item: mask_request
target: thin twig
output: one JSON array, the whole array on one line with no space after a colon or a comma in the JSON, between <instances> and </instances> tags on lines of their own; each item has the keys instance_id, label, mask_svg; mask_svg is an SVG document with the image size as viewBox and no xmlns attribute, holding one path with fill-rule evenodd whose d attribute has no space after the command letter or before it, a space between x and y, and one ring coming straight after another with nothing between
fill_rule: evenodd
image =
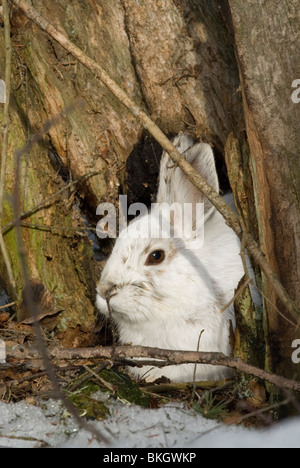
<instances>
[{"instance_id":1,"label":"thin twig","mask_svg":"<svg viewBox=\"0 0 300 468\"><path fill-rule=\"evenodd\" d=\"M39 356L41 357L49 378L53 386L57 398L61 400L65 407L69 412L80 427L88 431L100 442L109 442L106 438L99 430L79 416L78 412L73 404L65 395L61 390L56 375L55 370L47 349L43 336L39 319L40 313L40 308L38 303L34 300L31 286L26 254L22 234L19 209L20 205L20 175L21 159L26 147L31 147L35 142L39 141L39 138L35 138L20 150L16 152L15 157L16 161L15 166L15 184L13 202L13 208L16 220L15 225L15 229L19 256L24 283L24 296L30 310L34 319L33 323L39 351ZM52 121L58 121L57 118ZM43 129L47 128L44 125Z\"/></svg>"},{"instance_id":2,"label":"thin twig","mask_svg":"<svg viewBox=\"0 0 300 468\"><path fill-rule=\"evenodd\" d=\"M196 379L197 363L196 363L194 367L193 376L193 393L197 392L196 391L196 387L195 382L196 384ZM200 333L198 338L197 347L197 351L198 353L200 348L200 344L201 338L202 336L205 331L204 328Z\"/></svg>"},{"instance_id":3,"label":"thin twig","mask_svg":"<svg viewBox=\"0 0 300 468\"><path fill-rule=\"evenodd\" d=\"M116 348L117 344L117 338L116 333L115 326L114 322L112 318L112 313L109 300L109 298L107 295L106 302L109 314L109 321L111 328L113 342L113 346L112 348L113 350ZM114 358L114 351L112 354L112 358Z\"/></svg>"},{"instance_id":4,"label":"thin twig","mask_svg":"<svg viewBox=\"0 0 300 468\"><path fill-rule=\"evenodd\" d=\"M59 231L68 231L76 233L81 231L84 232L92 232L96 233L97 229L89 226L85 227L81 226L73 227L54 225L48 224L50 225L39 224L35 224L21 221L21 226L26 228L35 230L48 231L50 232L58 230Z\"/></svg>"},{"instance_id":5,"label":"thin twig","mask_svg":"<svg viewBox=\"0 0 300 468\"><path fill-rule=\"evenodd\" d=\"M294 391L300 392L300 382L270 373L259 368L243 362L240 358L230 357L218 352L203 352L172 350L139 346L111 346L107 347L83 348L74 348L66 349L57 347L48 350L50 358L66 360L89 359L102 359L111 361L115 359L120 363L124 360L131 359L130 365L140 367L146 365L152 365L156 367L161 367L185 364L207 364L215 366L223 366L237 370L264 380L278 387ZM21 360L22 359L39 359L40 355L39 350L29 349L24 346L15 345L13 346L7 346L6 353L8 358ZM140 360L142 358L147 358L147 362ZM134 359L140 359L135 362Z\"/></svg>"},{"instance_id":6,"label":"thin twig","mask_svg":"<svg viewBox=\"0 0 300 468\"><path fill-rule=\"evenodd\" d=\"M2 4L3 8L4 31L5 39L5 78L6 94L4 106L3 129L0 176L0 249L2 253L7 272L8 278L11 288L11 295L15 296L16 284L13 272L1 227L2 223L4 208L4 199L6 180L6 167L8 146L9 124L9 109L10 99L11 77L11 71L12 49L10 35L10 26L9 9L7 0L3 0Z\"/></svg>"},{"instance_id":7,"label":"thin twig","mask_svg":"<svg viewBox=\"0 0 300 468\"><path fill-rule=\"evenodd\" d=\"M0 437L3 439L8 439L22 441L31 442L40 443L42 447L49 447L49 444L43 440L32 437L10 435L0 434Z\"/></svg>"},{"instance_id":8,"label":"thin twig","mask_svg":"<svg viewBox=\"0 0 300 468\"><path fill-rule=\"evenodd\" d=\"M17 222L19 222L35 214L39 211L46 208L51 202L65 191L74 186L80 183L84 180L94 176L99 175L99 172L88 172L77 179L64 186L59 190L50 196L46 199L42 201L32 208L26 212L20 214L17 220L12 221L3 227L2 232L5 233L15 226Z\"/></svg>"},{"instance_id":9,"label":"thin twig","mask_svg":"<svg viewBox=\"0 0 300 468\"><path fill-rule=\"evenodd\" d=\"M69 105L65 107L57 114L52 118L47 120L40 130L31 137L22 148L16 151L16 155L20 158L24 155L29 152L34 145L42 140L43 137L49 133L49 130L60 122L62 118L67 116L74 110L79 107L82 107L86 104L82 98L77 98Z\"/></svg>"},{"instance_id":10,"label":"thin twig","mask_svg":"<svg viewBox=\"0 0 300 468\"><path fill-rule=\"evenodd\" d=\"M249 271L247 264L246 255L245 248L246 250L246 238L244 233L246 232L246 227L243 219L240 220L242 226L243 232L241 239L241 247L240 254L243 266L245 277L246 275L246 279L251 281L251 279Z\"/></svg>"},{"instance_id":11,"label":"thin twig","mask_svg":"<svg viewBox=\"0 0 300 468\"><path fill-rule=\"evenodd\" d=\"M94 74L119 100L143 126L160 144L173 160L183 171L188 177L192 184L202 192L224 217L227 223L241 239L243 231L240 219L219 195L201 176L187 161L179 152L160 129L153 121L110 77L105 70L68 39L65 35L58 30L35 9L24 0L11 0L12 4L19 9L31 20L70 53ZM248 232L244 232L248 252L256 263L259 265L273 287L284 306L298 323L300 319L300 310L290 297L271 267L266 258L259 248L258 244Z\"/></svg>"},{"instance_id":12,"label":"thin twig","mask_svg":"<svg viewBox=\"0 0 300 468\"><path fill-rule=\"evenodd\" d=\"M234 421L231 421L231 425L232 424L238 425L250 418L258 416L263 414L264 413L269 412L274 409L278 409L279 407L287 405L292 402L290 398L286 398L286 399L280 402L275 403L271 405L266 406L262 408L254 410L247 414L242 416L237 416Z\"/></svg>"},{"instance_id":13,"label":"thin twig","mask_svg":"<svg viewBox=\"0 0 300 468\"><path fill-rule=\"evenodd\" d=\"M84 369L91 375L97 379L101 384L103 386L113 393L115 393L115 388L110 384L106 381L92 369L86 365L83 364Z\"/></svg>"},{"instance_id":14,"label":"thin twig","mask_svg":"<svg viewBox=\"0 0 300 468\"><path fill-rule=\"evenodd\" d=\"M240 286L235 294L232 298L220 311L221 315L223 313L231 306L247 287L251 282L251 278L247 278L245 282Z\"/></svg>"},{"instance_id":15,"label":"thin twig","mask_svg":"<svg viewBox=\"0 0 300 468\"><path fill-rule=\"evenodd\" d=\"M225 382L223 381L196 381L192 383L192 387L190 383L180 382L170 383L166 383L155 385L149 385L139 388L143 391L152 393L156 394L157 393L163 393L171 391L185 391L190 390L193 386L193 393L195 389L218 389L230 386L232 385L232 381Z\"/></svg>"},{"instance_id":16,"label":"thin twig","mask_svg":"<svg viewBox=\"0 0 300 468\"><path fill-rule=\"evenodd\" d=\"M90 379L90 372L86 372L86 373L76 380L76 382L69 388L69 392L72 393L73 392L85 382ZM94 370L94 372L99 372L105 369L112 364L108 362L104 362L97 366Z\"/></svg>"},{"instance_id":17,"label":"thin twig","mask_svg":"<svg viewBox=\"0 0 300 468\"><path fill-rule=\"evenodd\" d=\"M10 307L15 305L17 303L15 302L10 302L10 303L0 306L0 310L2 310Z\"/></svg>"}]
</instances>

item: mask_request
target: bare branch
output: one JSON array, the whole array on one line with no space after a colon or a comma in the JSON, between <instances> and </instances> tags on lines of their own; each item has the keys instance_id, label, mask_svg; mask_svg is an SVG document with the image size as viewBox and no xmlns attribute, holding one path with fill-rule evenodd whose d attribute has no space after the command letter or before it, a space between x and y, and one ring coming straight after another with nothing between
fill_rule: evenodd
<instances>
[{"instance_id":1,"label":"bare branch","mask_svg":"<svg viewBox=\"0 0 300 468\"><path fill-rule=\"evenodd\" d=\"M55 359L69 360L88 359L101 359L111 361L116 360L120 363L125 360L127 365L130 358L130 365L141 367L144 365L153 365L157 367L186 364L207 364L215 366L225 366L256 377L266 381L280 388L300 392L300 382L295 381L290 379L267 372L261 369L243 362L241 359L230 357L218 352L205 352L189 351L171 350L138 346L110 346L112 347L76 348L65 349L56 347L48 350L50 358ZM7 346L7 359L40 359L40 352L36 349L30 349L19 345ZM140 360L140 358L146 358L147 362ZM139 361L135 361L138 357Z\"/></svg>"},{"instance_id":2,"label":"bare branch","mask_svg":"<svg viewBox=\"0 0 300 468\"><path fill-rule=\"evenodd\" d=\"M73 181L66 185L46 199L42 201L32 208L26 212L19 214L17 220L12 221L2 228L2 232L5 233L9 230L16 225L16 223L28 218L39 211L46 208L50 203L54 201L57 197L65 191L74 186L80 183L84 180L99 174L99 172L88 172L77 179ZM65 228L60 226L56 229L75 229L73 228ZM44 226L42 227L50 229L53 226ZM90 230L88 227L86 230Z\"/></svg>"},{"instance_id":3,"label":"bare branch","mask_svg":"<svg viewBox=\"0 0 300 468\"><path fill-rule=\"evenodd\" d=\"M226 381L224 384L224 381L196 381L191 384L191 383L178 382L174 383L164 383L152 386L148 385L140 388L144 392L157 394L158 393L163 393L173 391L186 391L192 387L196 389L203 389L218 390L223 389L232 385L233 381Z\"/></svg>"},{"instance_id":4,"label":"bare branch","mask_svg":"<svg viewBox=\"0 0 300 468\"><path fill-rule=\"evenodd\" d=\"M251 282L251 278L247 278L245 282L239 287L235 294L232 298L220 311L220 313L224 313L236 300L248 286Z\"/></svg>"},{"instance_id":5,"label":"bare branch","mask_svg":"<svg viewBox=\"0 0 300 468\"><path fill-rule=\"evenodd\" d=\"M61 400L64 405L79 426L93 434L98 441L108 443L106 437L92 425L80 417L76 409L72 403L61 390L57 380L55 370L48 352L43 336L39 319L40 313L40 308L38 303L34 299L30 279L25 249L22 234L21 222L19 210L20 204L20 164L22 155L27 151L26 147L30 147L39 140L41 134L37 134L31 141L15 154L16 159L15 172L15 184L13 202L14 215L16 219L15 226L16 236L19 256L24 283L24 296L33 317L34 321L33 323L38 346L38 353L46 369L49 378L53 386L57 398ZM50 126L50 121L43 127L43 131ZM57 120L58 116L53 121Z\"/></svg>"},{"instance_id":6,"label":"bare branch","mask_svg":"<svg viewBox=\"0 0 300 468\"><path fill-rule=\"evenodd\" d=\"M10 302L10 303L0 306L0 311L13 306L17 303L15 302Z\"/></svg>"},{"instance_id":7,"label":"bare branch","mask_svg":"<svg viewBox=\"0 0 300 468\"><path fill-rule=\"evenodd\" d=\"M114 392L115 392L115 390L112 385L107 382L96 373L96 372L86 365L83 365L84 368L90 375L91 376L95 377L100 383L102 385L108 389L109 391Z\"/></svg>"}]
</instances>

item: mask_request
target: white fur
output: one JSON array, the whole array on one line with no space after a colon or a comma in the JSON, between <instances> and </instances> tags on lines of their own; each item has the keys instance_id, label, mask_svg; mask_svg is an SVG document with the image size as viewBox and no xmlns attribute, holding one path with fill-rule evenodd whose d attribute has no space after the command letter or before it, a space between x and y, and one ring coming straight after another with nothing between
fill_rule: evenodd
<instances>
[{"instance_id":1,"label":"white fur","mask_svg":"<svg viewBox=\"0 0 300 468\"><path fill-rule=\"evenodd\" d=\"M222 352L229 356L231 351L229 341L230 320L235 325L233 306L220 314L221 309L232 297L243 272L238 238L226 224L223 218L198 190L193 187L184 174L171 160L168 154L164 153L162 157L157 202L205 203L204 243L202 247L193 234L182 239L147 238L149 220L158 229L158 217L155 209L145 216L137 218L122 232L104 269L97 290L97 306L101 313L108 316L106 299L108 296L113 318L118 328L120 342L169 349L196 351L200 333L204 330L200 342L199 351ZM181 133L173 142L182 154L215 189L219 189L218 181L213 154L209 144L194 144L193 138ZM162 368L134 368L131 372L137 377L144 377L150 382L164 375L172 381L193 381L194 365L181 365ZM219 380L229 375L228 368L205 365L197 365L196 380ZM158 249L166 251L165 261L157 265L145 265L149 253Z\"/></svg>"}]
</instances>

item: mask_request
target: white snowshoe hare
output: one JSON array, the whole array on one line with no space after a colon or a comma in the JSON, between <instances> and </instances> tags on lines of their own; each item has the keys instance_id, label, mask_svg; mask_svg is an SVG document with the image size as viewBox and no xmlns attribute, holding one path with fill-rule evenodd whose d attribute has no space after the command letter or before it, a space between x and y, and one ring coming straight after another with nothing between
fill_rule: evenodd
<instances>
[{"instance_id":1,"label":"white snowshoe hare","mask_svg":"<svg viewBox=\"0 0 300 468\"><path fill-rule=\"evenodd\" d=\"M222 216L205 197L190 182L180 168L175 165L165 151L161 161L157 202L150 212L134 220L122 231L104 268L97 289L97 306L101 313L108 317L107 298L109 302L113 320L117 326L120 343L180 350L220 352L230 356L230 320L235 327L233 305L223 313L219 312L232 298L239 281L243 275L239 241L236 235L226 224ZM166 206L161 203L167 204L204 203L204 243L199 238L194 218L190 230L185 229L183 238L175 238L177 216L170 217L172 226L170 238L153 234L158 233L160 224L159 208ZM215 190L219 192L219 183L212 149L208 144L196 143L192 135L180 134L172 141L176 147ZM130 372L136 377L152 381L164 375L172 381L193 381L195 365L191 364L184 364L180 366L131 368ZM198 364L196 371L196 380L219 380L227 377L230 373L226 367ZM151 239L149 235L149 224L151 224ZM203 330L200 342L199 337Z\"/></svg>"}]
</instances>

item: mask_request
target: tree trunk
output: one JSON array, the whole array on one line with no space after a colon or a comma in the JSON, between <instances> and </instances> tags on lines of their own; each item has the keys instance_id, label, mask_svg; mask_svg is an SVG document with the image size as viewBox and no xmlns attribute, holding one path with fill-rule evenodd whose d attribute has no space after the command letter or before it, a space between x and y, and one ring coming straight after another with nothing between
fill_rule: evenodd
<instances>
[{"instance_id":1,"label":"tree trunk","mask_svg":"<svg viewBox=\"0 0 300 468\"><path fill-rule=\"evenodd\" d=\"M250 163L253 179L259 230L259 239L261 247L273 269L296 304L300 305L300 263L300 163L299 153L300 143L300 105L292 102L292 82L300 76L300 63L299 59L300 41L299 35L300 19L299 3L297 0L244 2L239 0L229 0L233 19L236 46L242 86L247 133L251 152ZM283 307L270 284L263 277L263 289L266 300L264 306L268 322L269 358L268 365L280 374L291 377L300 376L300 366L295 366L291 358L293 341L300 336L295 321Z\"/></svg>"}]
</instances>

